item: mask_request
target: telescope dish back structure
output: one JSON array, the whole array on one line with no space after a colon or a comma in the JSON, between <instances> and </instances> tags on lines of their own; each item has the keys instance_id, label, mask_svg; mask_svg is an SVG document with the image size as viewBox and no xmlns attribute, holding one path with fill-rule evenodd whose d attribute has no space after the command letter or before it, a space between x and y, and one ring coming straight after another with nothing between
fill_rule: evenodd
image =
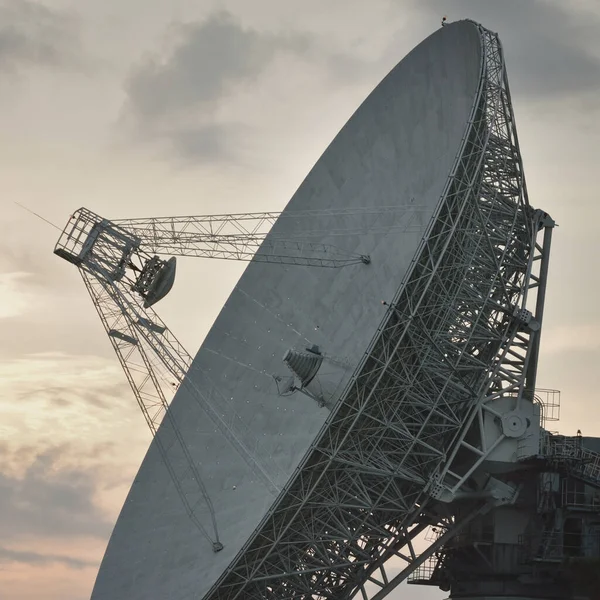
<instances>
[{"instance_id":1,"label":"telescope dish back structure","mask_svg":"<svg viewBox=\"0 0 600 600\"><path fill-rule=\"evenodd\" d=\"M217 553L190 523L154 443L149 448L115 526L94 587L92 600L314 598L343 598L356 592L402 534L423 498L428 481L442 462L446 446L460 428L471 392L455 382L440 363L438 379L416 380L422 364L435 354L441 332L451 344L446 328L468 276L465 256L440 264L440 275L451 277L445 308L406 295L415 288L420 260L433 248L462 247L453 234L472 216L466 208L474 181L465 182L469 164L478 178L483 152L472 140L487 127L483 91L490 64L484 53L484 30L468 20L444 26L420 44L388 74L351 117L295 193L269 236L300 237L307 231L322 233L313 240L372 258L370 263L329 270L250 262L204 341L187 376L198 393L221 412L223 420L217 423L192 397L189 386L181 386L170 407L199 470L214 509L214 515L198 498L197 517L207 523L214 516L224 549ZM325 356L317 375L328 398L322 407L303 394L280 395L276 377L290 375L281 359L291 349L302 352L315 345ZM387 331L398 326L397 303L405 310L414 300L424 327L439 313L439 330L420 330L418 321L405 327L412 337L391 344L387 360L374 354ZM516 232L530 239L523 213L522 184L518 180L507 213L506 247ZM388 405L369 395L369 389L382 391L381 366L400 352L407 370L397 373L402 385L389 383ZM413 385L423 397L445 392L450 408L432 396L420 407L399 397ZM362 411L368 402L389 413L379 421ZM168 448L171 432L165 425L157 434ZM483 359L472 377L481 378L487 367ZM440 426L419 437L427 421ZM507 312L518 298L518 290L505 302ZM481 291L472 286L474 300L484 305ZM497 348L487 339L486 346L491 361ZM335 210L373 208L335 215Z\"/></svg>"}]
</instances>

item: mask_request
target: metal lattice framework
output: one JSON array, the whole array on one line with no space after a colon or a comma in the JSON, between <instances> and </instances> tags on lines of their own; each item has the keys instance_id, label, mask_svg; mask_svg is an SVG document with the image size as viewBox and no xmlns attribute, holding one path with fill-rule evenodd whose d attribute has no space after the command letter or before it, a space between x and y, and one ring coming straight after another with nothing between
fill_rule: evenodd
<instances>
[{"instance_id":1,"label":"metal lattice framework","mask_svg":"<svg viewBox=\"0 0 600 600\"><path fill-rule=\"evenodd\" d=\"M277 213L257 213L140 219L116 222L105 219L85 208L79 208L71 217L57 243L54 253L77 266L152 434L159 452L189 517L216 552L222 549L213 503L203 482L201 470L195 462L167 402L181 385L190 394L274 497L282 490L275 481L286 478L273 459L261 452L259 440L240 416L233 405L216 387L207 373L194 366L191 356L150 306L149 297L154 293L154 301L168 293L174 274L174 258L166 262L153 253L215 258L227 258L316 267L339 267L359 263L368 264L368 257L348 253L329 245L276 237L275 243L265 243L266 250L252 254L254 246L267 235L269 226L281 215ZM384 208L379 210L353 209L326 211L334 220L341 216L374 212L376 219L388 211ZM297 220L320 215L322 211L303 211L294 215ZM203 379L202 392L195 381ZM162 276L163 290L156 292Z\"/></svg>"},{"instance_id":2,"label":"metal lattice framework","mask_svg":"<svg viewBox=\"0 0 600 600\"><path fill-rule=\"evenodd\" d=\"M368 256L351 254L329 244L318 243L310 241L311 236L322 233L303 229L295 236L287 231L283 238L270 230L279 218L293 218L300 222L304 219L314 217L333 216L337 218L358 213L364 216L370 209L347 209L332 211L304 211L285 216L278 212L250 213L199 216L141 218L114 221L115 224L135 234L144 240L144 247L150 252L159 254L260 262L280 263L315 267L339 267L362 263L367 264L371 261ZM385 208L375 211L378 217L386 213ZM397 212L397 208L389 207L388 212ZM348 230L342 230L342 235L348 235ZM334 235L341 232L327 232ZM265 237L270 233L269 240Z\"/></svg>"},{"instance_id":3,"label":"metal lattice framework","mask_svg":"<svg viewBox=\"0 0 600 600\"><path fill-rule=\"evenodd\" d=\"M284 235L273 234L265 239L277 218L290 216L275 212L175 217L159 217L119 220L104 219L83 206L75 211L57 243L55 253L78 266L86 262L78 257L82 251L84 255L93 245L94 253L89 255L95 262L96 272L115 281L128 275L127 268L136 257L142 265L154 254L176 256L247 261L314 267L337 268L352 265L370 263L370 257L349 252L330 244L313 242L309 239L316 235L323 235L323 231L308 230L303 227L295 234L289 232ZM350 209L334 211L301 211L293 216L300 223L308 217L318 216L322 212L336 219L349 215L375 213L375 220L387 214L400 213L400 220L404 215L402 210L383 207L377 210L361 209ZM412 230L411 224L401 222L395 225L375 228L370 233ZM340 230L327 230L328 235L347 235L361 232L344 228ZM110 230L110 242L105 241L102 231Z\"/></svg>"},{"instance_id":4,"label":"metal lattice framework","mask_svg":"<svg viewBox=\"0 0 600 600\"><path fill-rule=\"evenodd\" d=\"M363 599L380 600L428 559L443 556L442 547L466 525L495 505L512 502L519 490L497 480L477 477L479 467L508 434L502 431L491 443L484 433L486 419L503 420L496 401L533 402L551 234L554 221L528 203L501 47L497 36L477 24L482 50L478 90L453 169L415 257L367 350L318 436L283 490L275 486L273 465L257 453L258 442L233 409L206 377L203 394L194 383L192 358L149 305L149 293L161 298L172 284L174 268L153 253L328 267L370 262L367 256L351 255L326 244L312 244L307 228L300 227L302 238L268 231L278 218L366 213L372 209L243 214L108 221L83 208L74 213L54 252L77 265L188 515L216 551L222 548L213 504L166 399L182 384L278 499L241 550L206 596L206 600L344 599L362 594ZM438 526L441 534L420 554L414 541L429 524ZM391 558L401 558L407 566L392 579L385 570ZM453 511L451 502L462 497L462 509ZM327 229L327 235L348 234L348 230ZM384 230L410 229L410 221Z\"/></svg>"},{"instance_id":5,"label":"metal lattice framework","mask_svg":"<svg viewBox=\"0 0 600 600\"><path fill-rule=\"evenodd\" d=\"M480 84L459 153L437 209L410 268L381 325L337 405L288 484L252 536L206 596L209 600L316 599L347 599L357 594L379 600L466 524L448 516L436 499L477 490L470 476L489 451L484 440L465 442L466 432L483 426L482 416L496 398L532 394L552 221L543 213L529 207L501 47L497 36L477 24L482 47ZM440 522L447 531L418 556L412 540L427 524ZM392 557L400 557L409 565L393 580L386 575L385 564ZM459 470L453 461L459 449L472 453L471 468ZM486 509L486 504L474 503L470 518ZM513 489L492 502L508 502ZM536 300L535 319L526 308ZM381 588L372 597L370 583Z\"/></svg>"},{"instance_id":6,"label":"metal lattice framework","mask_svg":"<svg viewBox=\"0 0 600 600\"><path fill-rule=\"evenodd\" d=\"M130 310L138 304L135 296L92 274L87 269L80 269L83 280L93 300L99 316L113 346L148 425L155 439L155 443L180 496L189 517L206 539L210 541L215 549L221 548L214 508L196 465L172 415L167 400L170 395L169 384L175 387L181 383L184 375L191 365L191 359L172 335L164 338L170 347L171 352L162 350L160 354L155 352L157 335L165 336L162 323L157 317L151 321L139 311ZM176 465L183 465L183 472L178 472ZM131 317L131 313L139 315L135 322ZM202 510L208 513L208 523L205 515L201 515ZM161 360L161 354L167 360Z\"/></svg>"},{"instance_id":7,"label":"metal lattice framework","mask_svg":"<svg viewBox=\"0 0 600 600\"><path fill-rule=\"evenodd\" d=\"M302 210L286 212L261 212L205 215L201 216L179 216L121 219L113 220L115 224L128 230L139 234L149 248L162 249L160 253L170 254L172 249L180 251L182 241L194 244L221 242L247 242L260 253L259 247L268 234L270 240L282 241L301 238L307 240L315 236L322 237L325 233L329 236L341 236L346 237L351 234L403 232L410 231L422 231L421 226L411 225L415 214L429 211L427 207L416 205L411 197L409 212L405 207L397 205L372 208L366 207ZM271 228L279 221L291 222L293 226L282 232ZM314 230L314 220L320 222L329 220L331 225ZM353 227L339 226L339 222L347 218L354 223ZM360 217L360 226L357 227L355 217Z\"/></svg>"},{"instance_id":8,"label":"metal lattice framework","mask_svg":"<svg viewBox=\"0 0 600 600\"><path fill-rule=\"evenodd\" d=\"M189 394L239 452L248 465L273 494L280 491L272 476L280 476L274 463L258 453L259 441L244 423L231 404L212 383L204 371L201 376L208 382L208 393L199 390L192 377L192 358L168 327L152 309L143 307L141 298L125 285L99 277L85 268L80 268L80 273L149 428L155 439L155 443L189 517L206 539L218 550L222 548L212 502L202 480L202 474L192 457L178 424L169 408L168 400L180 386L186 387Z\"/></svg>"},{"instance_id":9,"label":"metal lattice framework","mask_svg":"<svg viewBox=\"0 0 600 600\"><path fill-rule=\"evenodd\" d=\"M236 449L253 471L274 495L280 491L273 478L281 476L275 464L259 453L259 441L237 413L233 406L213 384L206 372L199 375L205 380L202 393L193 380L199 376L190 355L153 309L145 305L136 278L145 270L134 263L146 264L159 260L146 250L143 238L83 208L74 213L57 243L55 253L78 267L84 282L149 428L162 459L191 520L216 551L222 549L214 507L197 466L169 406L169 400L180 386L186 387L189 394Z\"/></svg>"}]
</instances>

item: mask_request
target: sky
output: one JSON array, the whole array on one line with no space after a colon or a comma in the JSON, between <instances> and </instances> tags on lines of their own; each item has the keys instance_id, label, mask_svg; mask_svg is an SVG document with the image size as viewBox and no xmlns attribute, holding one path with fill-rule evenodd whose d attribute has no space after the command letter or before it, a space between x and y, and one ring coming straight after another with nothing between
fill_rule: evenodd
<instances>
[{"instance_id":1,"label":"sky","mask_svg":"<svg viewBox=\"0 0 600 600\"><path fill-rule=\"evenodd\" d=\"M549 212L556 221L537 386L561 390L561 421L552 426L564 433L600 436L600 412L595 408L600 380L600 316L596 297L600 289L597 176L600 141L600 4L595 0L479 0L328 0L169 0L0 0L0 423L0 598L12 600L87 600L113 524L151 437L75 269L51 253L59 231L16 206L17 201L62 227L73 210L83 205L108 218L282 209L320 154L367 94L412 47L439 27L443 14L451 21L469 17L498 32L503 42L531 204ZM243 269L241 263L181 260L175 289L159 306L160 314L191 352L195 353ZM435 589L399 587L389 598L441 599L445 595Z\"/></svg>"}]
</instances>

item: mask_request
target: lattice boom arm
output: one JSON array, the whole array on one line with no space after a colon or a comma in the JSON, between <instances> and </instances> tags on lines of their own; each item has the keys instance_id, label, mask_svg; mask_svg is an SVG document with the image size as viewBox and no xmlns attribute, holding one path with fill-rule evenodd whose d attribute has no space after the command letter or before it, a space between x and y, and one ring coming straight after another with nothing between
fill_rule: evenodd
<instances>
[{"instance_id":1,"label":"lattice boom arm","mask_svg":"<svg viewBox=\"0 0 600 600\"><path fill-rule=\"evenodd\" d=\"M307 232L303 229L289 237L267 236L279 213L250 213L242 215L224 215L136 219L111 221L103 218L83 207L72 215L55 248L55 253L66 260L111 281L130 279L136 291L148 300L148 307L166 295L172 284L175 256L185 256L333 268L356 264L369 264L369 256L350 253L332 245L301 238L303 231L309 236L329 234L329 230ZM152 289L157 277L165 279L160 286L167 291L158 294ZM350 209L339 214L368 213L368 209ZM300 220L304 217L319 213L319 211L306 211L295 217ZM172 256L170 268L165 269L167 261L155 255ZM338 216L332 212L329 216Z\"/></svg>"},{"instance_id":2,"label":"lattice boom arm","mask_svg":"<svg viewBox=\"0 0 600 600\"><path fill-rule=\"evenodd\" d=\"M397 214L400 209L397 205L385 207L364 207L308 210L293 212L260 212L205 215L156 217L125 219L115 220L114 223L128 230L141 230L152 229L168 231L197 233L202 234L217 235L254 234L267 233L271 226L280 218L299 220L316 217L336 217L354 215L364 216L373 214L377 216ZM421 206L411 204L411 210L419 210Z\"/></svg>"},{"instance_id":3,"label":"lattice boom arm","mask_svg":"<svg viewBox=\"0 0 600 600\"><path fill-rule=\"evenodd\" d=\"M167 399L182 385L202 410L222 432L254 472L274 495L279 492L274 476L282 476L273 465L257 454L258 441L245 425L227 399L222 396L204 372L205 385L202 392L187 374L193 369L191 356L156 313L151 309L143 306L140 297L120 281L108 281L85 269L80 269L82 277L140 408L155 440L155 444L171 477L188 515L206 539L210 541L215 551L222 550L214 508L210 497L177 423L170 410Z\"/></svg>"},{"instance_id":4,"label":"lattice boom arm","mask_svg":"<svg viewBox=\"0 0 600 600\"><path fill-rule=\"evenodd\" d=\"M150 342L151 337L143 334L144 330L151 332L150 328L139 325L139 317L128 305L127 299L118 288L90 275L87 271L80 269L84 282L146 421L155 440L156 446L169 473L189 517L201 533L212 545L215 551L222 549L213 504L203 483L201 476L169 407L164 387L169 387L169 375L176 376L181 366L173 355L168 361L156 360L156 350ZM201 499L203 511L196 509ZM199 514L208 511L208 515Z\"/></svg>"},{"instance_id":5,"label":"lattice boom arm","mask_svg":"<svg viewBox=\"0 0 600 600\"><path fill-rule=\"evenodd\" d=\"M273 478L276 470L256 453L258 441L243 424L230 403L213 387L209 395L202 393L187 375L192 367L191 356L153 310L143 307L138 296L119 282L109 282L84 269L80 269L84 282L148 426L155 440L155 444L170 475L177 491L191 520L216 551L221 549L215 512L210 497L177 423L170 410L167 399L181 384L204 412L222 432L256 474L274 494L280 492Z\"/></svg>"},{"instance_id":6,"label":"lattice boom arm","mask_svg":"<svg viewBox=\"0 0 600 600\"><path fill-rule=\"evenodd\" d=\"M134 233L148 251L159 254L248 261L269 262L307 266L334 267L370 262L368 257L346 252L332 245L312 242L300 239L289 239L273 237L266 239L271 227L281 215L275 212L259 213L130 219L115 221L117 225ZM320 211L311 211L302 213L301 217L312 216Z\"/></svg>"}]
</instances>

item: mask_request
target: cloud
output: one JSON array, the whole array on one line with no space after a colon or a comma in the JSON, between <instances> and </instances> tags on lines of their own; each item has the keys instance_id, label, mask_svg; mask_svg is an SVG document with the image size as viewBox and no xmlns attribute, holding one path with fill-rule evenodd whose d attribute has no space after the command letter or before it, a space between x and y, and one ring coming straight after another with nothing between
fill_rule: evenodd
<instances>
[{"instance_id":1,"label":"cloud","mask_svg":"<svg viewBox=\"0 0 600 600\"><path fill-rule=\"evenodd\" d=\"M8 574L0 579L0 597L16 598L15 590L30 590L30 597L50 597L42 587L33 591L36 582L61 574L61 580L68 578L70 595L79 578L89 586L117 515L150 439L148 430L116 360L94 356L57 353L39 353L0 362L0 570ZM59 586L53 579L49 589L56 590ZM53 598L64 598L73 596L56 593Z\"/></svg>"},{"instance_id":2,"label":"cloud","mask_svg":"<svg viewBox=\"0 0 600 600\"><path fill-rule=\"evenodd\" d=\"M313 70L324 69L340 81L351 81L350 73L356 73L364 66L360 59L328 47L317 35L298 31L276 32L260 31L246 27L230 13L222 11L210 14L205 20L171 27L169 45L163 52L149 57L134 68L125 83L126 101L123 115L141 140L159 140L177 157L186 160L218 161L235 158L248 128L231 114L231 101L252 92L252 85L278 64L285 63L290 70L302 62Z\"/></svg>"},{"instance_id":3,"label":"cloud","mask_svg":"<svg viewBox=\"0 0 600 600\"><path fill-rule=\"evenodd\" d=\"M100 396L104 396L105 400L121 398L129 389L116 360L84 355L76 356L59 352L45 352L32 354L0 364L0 393L13 396L17 394L21 401L36 398L40 395L45 399L53 400L60 397L68 401L81 400L104 408L105 402L98 402Z\"/></svg>"},{"instance_id":4,"label":"cloud","mask_svg":"<svg viewBox=\"0 0 600 600\"><path fill-rule=\"evenodd\" d=\"M0 362L0 438L14 446L20 444L19 452L26 460L16 460L17 451L1 456L0 471L6 473L11 463L19 466L13 473L20 475L35 458L35 454L54 448L57 440L78 450L61 454L61 466L78 469L84 464L96 470L104 465L110 468L136 458L148 443L149 435L139 408L116 359L58 353L39 353ZM36 439L33 452L22 447L22 439ZM125 462L122 452L128 446L132 452ZM118 443L118 448L107 448L114 442ZM104 450L98 453L100 446Z\"/></svg>"},{"instance_id":5,"label":"cloud","mask_svg":"<svg viewBox=\"0 0 600 600\"><path fill-rule=\"evenodd\" d=\"M218 12L210 15L205 21L176 26L173 32L174 44L166 56L148 59L134 71L127 82L126 87L131 109L141 118L153 120L193 108L214 109L217 102L242 82L250 82L262 72L277 53L282 51L305 52L309 40L298 34L283 35L264 33L245 28L228 12Z\"/></svg>"},{"instance_id":6,"label":"cloud","mask_svg":"<svg viewBox=\"0 0 600 600\"><path fill-rule=\"evenodd\" d=\"M28 278L30 274L21 272L14 272L10 273L0 273L0 319L12 318L23 314L32 309L35 305L35 298L33 294L24 289L23 282Z\"/></svg>"},{"instance_id":7,"label":"cloud","mask_svg":"<svg viewBox=\"0 0 600 600\"><path fill-rule=\"evenodd\" d=\"M0 66L3 70L14 71L33 65L47 67L73 67L80 61L80 49L77 22L74 16L69 12L52 9L39 3L26 0L7 0L0 8Z\"/></svg>"},{"instance_id":8,"label":"cloud","mask_svg":"<svg viewBox=\"0 0 600 600\"><path fill-rule=\"evenodd\" d=\"M43 554L35 552L14 550L0 546L0 565L12 563L22 563L36 566L54 564L62 564L70 568L79 569L97 566L97 562L83 560L61 555L47 554Z\"/></svg>"},{"instance_id":9,"label":"cloud","mask_svg":"<svg viewBox=\"0 0 600 600\"><path fill-rule=\"evenodd\" d=\"M419 2L418 9L429 23L443 15L448 15L449 21L470 18L480 22L486 27L498 33L504 47L511 86L522 94L539 97L556 97L571 96L581 92L591 92L600 89L600 65L598 35L600 20L598 14L581 10L573 10L571 4L538 0L526 2L519 0L506 0L500 3L492 0L483 0L475 4L467 0L424 0Z\"/></svg>"},{"instance_id":10,"label":"cloud","mask_svg":"<svg viewBox=\"0 0 600 600\"><path fill-rule=\"evenodd\" d=\"M232 157L231 148L235 147L235 141L244 128L242 125L234 126L230 124L209 123L191 128L176 128L165 134L169 139L172 148L177 156L188 161L200 160L213 162L227 159Z\"/></svg>"},{"instance_id":11,"label":"cloud","mask_svg":"<svg viewBox=\"0 0 600 600\"><path fill-rule=\"evenodd\" d=\"M265 33L246 28L229 13L221 11L210 15L204 21L178 25L172 28L172 45L163 55L148 58L134 69L125 85L127 100L126 113L131 120L138 135L145 139L152 138L163 141L175 155L186 160L201 158L206 161L216 161L231 157L231 149L236 146L236 138L243 128L218 118L220 103L229 95L255 80L268 66L278 54L284 52L302 54L309 44L308 38L296 33L286 35Z\"/></svg>"},{"instance_id":12,"label":"cloud","mask_svg":"<svg viewBox=\"0 0 600 600\"><path fill-rule=\"evenodd\" d=\"M385 37L378 57L368 52L358 38L341 41L308 31L265 31L247 27L228 12L214 12L201 21L171 26L169 40L161 51L153 54L134 67L125 82L124 120L139 141L167 152L168 156L185 161L218 162L239 160L250 147L250 124L261 110L256 104L262 94L272 94L284 102L293 94L293 101L307 100L305 71L327 77L325 84L336 90L347 84L361 85L388 64L390 56L408 51L404 19L409 18L420 39L438 27L440 15L447 14L451 20L470 17L499 33L504 45L512 89L520 94L538 100L559 99L597 90L600 85L600 46L597 41L598 17L581 10L572 12L556 2L508 0L501 4L488 0L474 4L466 0L413 0L402 4L394 3L391 11L402 10L403 21L395 35L389 28L381 34Z\"/></svg>"},{"instance_id":13,"label":"cloud","mask_svg":"<svg viewBox=\"0 0 600 600\"><path fill-rule=\"evenodd\" d=\"M575 352L591 352L600 348L600 323L592 321L585 323L570 323L567 325L560 325L549 327L548 331L543 333L541 342L543 351L548 354L553 354L562 355Z\"/></svg>"},{"instance_id":14,"label":"cloud","mask_svg":"<svg viewBox=\"0 0 600 600\"><path fill-rule=\"evenodd\" d=\"M81 536L106 537L110 531L111 524L94 502L97 484L94 470L89 468L76 468L58 469L57 465L63 453L73 451L67 445L49 449L37 455L21 477L0 472L0 538L5 541L34 536L70 537Z\"/></svg>"},{"instance_id":15,"label":"cloud","mask_svg":"<svg viewBox=\"0 0 600 600\"><path fill-rule=\"evenodd\" d=\"M130 390L121 383L113 383L108 383L101 389L87 389L83 387L69 387L65 385L45 386L37 388L31 388L15 392L13 397L20 402L43 402L54 408L77 406L81 409L92 407L106 411L114 409L115 404L114 399L119 398Z\"/></svg>"}]
</instances>

